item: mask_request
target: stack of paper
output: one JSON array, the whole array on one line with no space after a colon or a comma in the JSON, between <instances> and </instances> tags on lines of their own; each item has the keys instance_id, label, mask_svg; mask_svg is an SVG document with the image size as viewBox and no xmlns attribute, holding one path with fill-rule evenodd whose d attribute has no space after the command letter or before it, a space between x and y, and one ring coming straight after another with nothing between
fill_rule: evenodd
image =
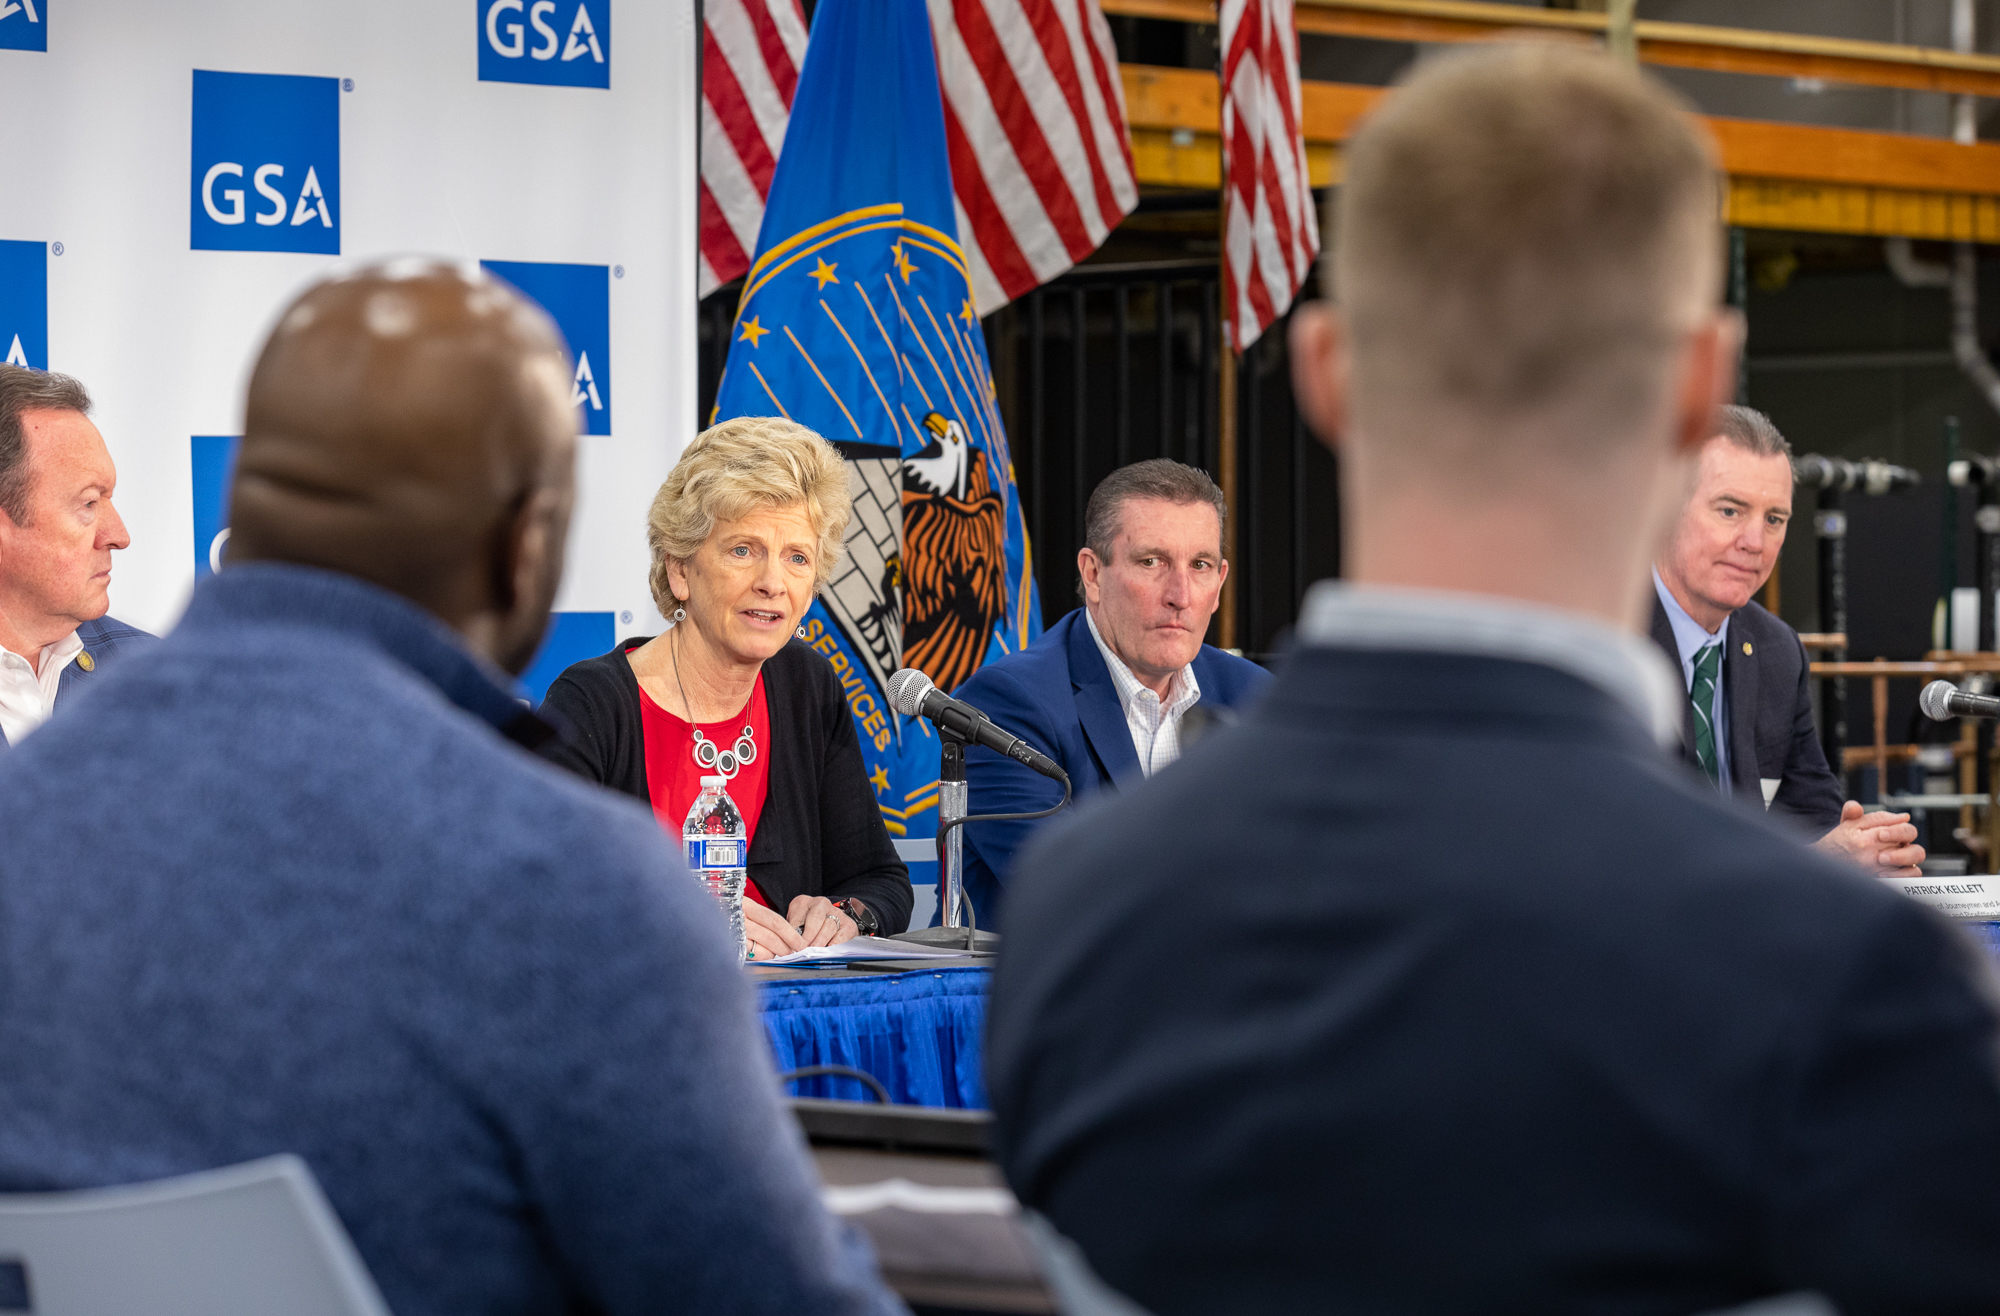
<instances>
[{"instance_id":1,"label":"stack of paper","mask_svg":"<svg viewBox=\"0 0 2000 1316\"><path fill-rule=\"evenodd\" d=\"M858 960L921 960L959 958L968 953L962 949L934 947L875 936L858 936L845 942L830 946L807 948L768 960L754 961L759 965L777 965Z\"/></svg>"}]
</instances>

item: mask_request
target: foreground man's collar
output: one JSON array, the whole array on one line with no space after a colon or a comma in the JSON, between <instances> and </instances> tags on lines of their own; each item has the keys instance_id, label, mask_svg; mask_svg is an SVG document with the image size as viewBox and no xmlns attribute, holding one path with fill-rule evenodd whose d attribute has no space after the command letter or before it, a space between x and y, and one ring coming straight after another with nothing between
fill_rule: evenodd
<instances>
[{"instance_id":1,"label":"foreground man's collar","mask_svg":"<svg viewBox=\"0 0 2000 1316\"><path fill-rule=\"evenodd\" d=\"M1663 654L1650 641L1617 630L1585 615L1490 595L1326 582L1313 585L1303 605L1298 633L1302 642L1314 646L1364 650L1408 650L1511 659L1555 668L1598 687L1621 702L1664 747L1681 741L1684 691Z\"/></svg>"},{"instance_id":2,"label":"foreground man's collar","mask_svg":"<svg viewBox=\"0 0 2000 1316\"><path fill-rule=\"evenodd\" d=\"M395 593L343 573L286 563L255 562L234 565L198 584L184 620L200 623L221 620L305 625L363 634L438 690L449 702L488 723L508 738L531 749L556 734L531 711L507 676L465 647L463 640L433 614Z\"/></svg>"}]
</instances>

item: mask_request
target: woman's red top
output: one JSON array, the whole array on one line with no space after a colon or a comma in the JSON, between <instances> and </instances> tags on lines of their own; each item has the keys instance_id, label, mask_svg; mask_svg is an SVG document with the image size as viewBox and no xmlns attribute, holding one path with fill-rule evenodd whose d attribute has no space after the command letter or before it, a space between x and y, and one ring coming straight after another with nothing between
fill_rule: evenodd
<instances>
[{"instance_id":1,"label":"woman's red top","mask_svg":"<svg viewBox=\"0 0 2000 1316\"><path fill-rule=\"evenodd\" d=\"M665 710L640 687L645 762L650 798L656 817L672 837L679 838L689 812L701 791L701 777L721 775L717 768L700 766L693 757L694 741L689 722ZM721 751L733 751L747 724L756 753L750 762L743 764L725 787L744 820L746 848L753 837L769 788L770 721L762 673L756 677L749 703L736 718L700 726L701 733ZM752 879L745 884L745 897L769 908L768 901Z\"/></svg>"}]
</instances>

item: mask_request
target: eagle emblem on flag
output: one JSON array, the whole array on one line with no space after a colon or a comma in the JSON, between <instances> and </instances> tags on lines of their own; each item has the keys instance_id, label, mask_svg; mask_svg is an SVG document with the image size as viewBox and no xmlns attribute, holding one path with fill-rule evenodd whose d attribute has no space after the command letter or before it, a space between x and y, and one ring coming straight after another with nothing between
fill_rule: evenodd
<instances>
[{"instance_id":1,"label":"eagle emblem on flag","mask_svg":"<svg viewBox=\"0 0 2000 1316\"><path fill-rule=\"evenodd\" d=\"M923 670L943 690L953 690L978 668L1008 604L1005 564L1006 504L988 473L989 458L971 443L957 422L932 411L920 422L932 441L915 456L904 458L902 488L905 594L904 664Z\"/></svg>"}]
</instances>

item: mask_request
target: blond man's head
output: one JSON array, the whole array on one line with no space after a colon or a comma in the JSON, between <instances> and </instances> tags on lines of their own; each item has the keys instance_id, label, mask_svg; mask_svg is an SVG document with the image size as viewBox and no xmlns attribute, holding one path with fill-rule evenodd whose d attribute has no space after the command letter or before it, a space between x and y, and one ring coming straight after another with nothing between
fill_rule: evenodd
<instances>
[{"instance_id":1,"label":"blond man's head","mask_svg":"<svg viewBox=\"0 0 2000 1316\"><path fill-rule=\"evenodd\" d=\"M1677 96L1591 48L1520 41L1466 49L1426 60L1365 124L1346 152L1346 175L1330 217L1329 289L1345 325L1348 364L1346 427L1367 444L1369 463L1383 479L1417 471L1481 486L1554 463L1586 469L1665 415L1679 350L1716 309L1721 273L1717 170L1710 149Z\"/></svg>"}]
</instances>

